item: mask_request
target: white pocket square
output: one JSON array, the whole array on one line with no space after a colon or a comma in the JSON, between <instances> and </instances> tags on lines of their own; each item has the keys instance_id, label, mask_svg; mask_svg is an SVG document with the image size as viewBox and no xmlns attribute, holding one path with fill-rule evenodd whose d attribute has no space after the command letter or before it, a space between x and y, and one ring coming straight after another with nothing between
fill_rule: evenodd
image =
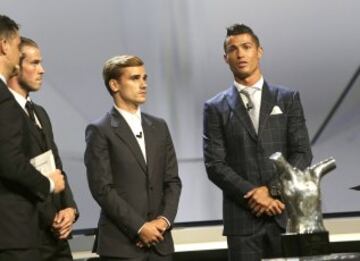
<instances>
[{"instance_id":1,"label":"white pocket square","mask_svg":"<svg viewBox=\"0 0 360 261\"><path fill-rule=\"evenodd\" d=\"M272 110L270 114L271 115L278 115L283 113L280 108L279 106L275 105Z\"/></svg>"}]
</instances>

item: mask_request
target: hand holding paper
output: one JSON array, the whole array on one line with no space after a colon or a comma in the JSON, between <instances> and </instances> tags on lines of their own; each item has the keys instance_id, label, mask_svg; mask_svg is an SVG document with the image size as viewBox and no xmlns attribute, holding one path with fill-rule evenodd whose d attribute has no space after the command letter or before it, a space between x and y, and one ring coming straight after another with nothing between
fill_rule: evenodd
<instances>
[{"instance_id":1,"label":"hand holding paper","mask_svg":"<svg viewBox=\"0 0 360 261\"><path fill-rule=\"evenodd\" d=\"M54 183L54 193L58 193L62 192L65 188L65 184L64 177L59 169L57 169L49 175L48 176Z\"/></svg>"},{"instance_id":2,"label":"hand holding paper","mask_svg":"<svg viewBox=\"0 0 360 261\"><path fill-rule=\"evenodd\" d=\"M58 193L64 190L65 186L64 176L62 175L61 170L57 169L56 168L54 157L51 149L31 159L30 162L35 168L45 176L52 180L54 183L54 193Z\"/></svg>"}]
</instances>

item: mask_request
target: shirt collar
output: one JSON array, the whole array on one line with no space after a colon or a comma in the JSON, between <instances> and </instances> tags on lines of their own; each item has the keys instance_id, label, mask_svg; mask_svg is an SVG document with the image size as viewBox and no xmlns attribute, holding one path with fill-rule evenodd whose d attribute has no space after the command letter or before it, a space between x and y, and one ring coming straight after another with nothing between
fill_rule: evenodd
<instances>
[{"instance_id":1,"label":"shirt collar","mask_svg":"<svg viewBox=\"0 0 360 261\"><path fill-rule=\"evenodd\" d=\"M10 88L8 88L9 90L13 95L15 99L20 105L24 110L25 108L26 102L28 101L32 102L30 96L29 96L26 98L21 95L12 89Z\"/></svg>"},{"instance_id":2,"label":"shirt collar","mask_svg":"<svg viewBox=\"0 0 360 261\"><path fill-rule=\"evenodd\" d=\"M115 109L124 117L129 118L129 117L132 118L136 118L141 121L141 113L140 106L135 113L131 113L118 107L114 104Z\"/></svg>"},{"instance_id":3,"label":"shirt collar","mask_svg":"<svg viewBox=\"0 0 360 261\"><path fill-rule=\"evenodd\" d=\"M0 74L0 78L7 86L7 83L6 79L4 75Z\"/></svg>"},{"instance_id":4,"label":"shirt collar","mask_svg":"<svg viewBox=\"0 0 360 261\"><path fill-rule=\"evenodd\" d=\"M261 91L264 83L264 79L262 75L261 77L254 85L250 86L246 86L235 81L234 80L234 85L238 90L239 92L244 89L250 87L255 89L252 90L257 90Z\"/></svg>"}]
</instances>

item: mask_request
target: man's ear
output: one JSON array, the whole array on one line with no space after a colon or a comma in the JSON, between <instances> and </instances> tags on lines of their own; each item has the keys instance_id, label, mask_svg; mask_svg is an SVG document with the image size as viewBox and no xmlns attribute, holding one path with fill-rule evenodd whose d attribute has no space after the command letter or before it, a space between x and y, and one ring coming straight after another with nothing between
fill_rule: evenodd
<instances>
[{"instance_id":1,"label":"man's ear","mask_svg":"<svg viewBox=\"0 0 360 261\"><path fill-rule=\"evenodd\" d=\"M225 62L228 64L228 58L226 53L224 53L223 57Z\"/></svg>"},{"instance_id":2,"label":"man's ear","mask_svg":"<svg viewBox=\"0 0 360 261\"><path fill-rule=\"evenodd\" d=\"M8 41L6 39L2 38L0 38L0 54L5 55L7 53L8 47Z\"/></svg>"},{"instance_id":3,"label":"man's ear","mask_svg":"<svg viewBox=\"0 0 360 261\"><path fill-rule=\"evenodd\" d=\"M118 92L119 88L119 84L115 79L111 79L109 82L109 85L112 92L114 93Z\"/></svg>"},{"instance_id":4,"label":"man's ear","mask_svg":"<svg viewBox=\"0 0 360 261\"><path fill-rule=\"evenodd\" d=\"M263 55L264 51L262 47L263 46L259 46L258 49L258 59L261 59Z\"/></svg>"}]
</instances>

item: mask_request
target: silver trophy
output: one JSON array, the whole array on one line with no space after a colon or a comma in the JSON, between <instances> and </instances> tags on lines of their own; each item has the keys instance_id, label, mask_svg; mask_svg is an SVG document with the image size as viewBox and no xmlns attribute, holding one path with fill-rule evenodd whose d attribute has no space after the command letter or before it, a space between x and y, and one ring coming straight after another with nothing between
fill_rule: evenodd
<instances>
[{"instance_id":1,"label":"silver trophy","mask_svg":"<svg viewBox=\"0 0 360 261\"><path fill-rule=\"evenodd\" d=\"M295 249L292 254L286 256L302 255L325 254L328 252L328 233L324 227L322 215L321 204L320 182L321 178L336 167L335 158L329 158L311 166L302 171L290 165L284 158L281 153L277 152L270 156L270 159L274 161L278 171L281 184L282 196L286 206L288 217L286 232L282 241L287 243L287 247L282 247L287 249L291 248ZM289 244L298 245L289 247Z\"/></svg>"}]
</instances>

